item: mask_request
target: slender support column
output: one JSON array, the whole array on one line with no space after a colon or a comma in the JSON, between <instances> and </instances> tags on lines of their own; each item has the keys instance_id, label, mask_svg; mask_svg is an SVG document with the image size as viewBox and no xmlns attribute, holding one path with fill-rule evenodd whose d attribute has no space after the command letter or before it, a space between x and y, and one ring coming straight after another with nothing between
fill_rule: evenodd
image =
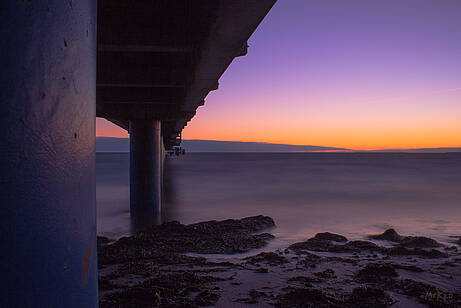
<instances>
[{"instance_id":1,"label":"slender support column","mask_svg":"<svg viewBox=\"0 0 461 308\"><path fill-rule=\"evenodd\" d=\"M0 282L0 307L97 307L98 299L97 287L95 177L95 112L96 90L96 0L65 1L61 0L31 1L0 0L0 7L0 191L0 271L2 275Z\"/></svg>"},{"instance_id":2,"label":"slender support column","mask_svg":"<svg viewBox=\"0 0 461 308\"><path fill-rule=\"evenodd\" d=\"M164 181L164 177L165 159L165 149L163 139L162 137L161 144L161 183L162 199L162 203L163 203Z\"/></svg>"},{"instance_id":3,"label":"slender support column","mask_svg":"<svg viewBox=\"0 0 461 308\"><path fill-rule=\"evenodd\" d=\"M143 225L159 223L161 220L162 163L161 152L161 122L158 120L130 120L130 209L132 220L136 229Z\"/></svg>"}]
</instances>

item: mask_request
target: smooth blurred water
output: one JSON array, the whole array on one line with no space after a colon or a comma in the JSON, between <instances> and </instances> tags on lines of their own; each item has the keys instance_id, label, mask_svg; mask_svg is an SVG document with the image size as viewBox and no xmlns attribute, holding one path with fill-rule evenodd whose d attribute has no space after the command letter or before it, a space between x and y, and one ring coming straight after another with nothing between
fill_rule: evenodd
<instances>
[{"instance_id":1,"label":"smooth blurred water","mask_svg":"<svg viewBox=\"0 0 461 308\"><path fill-rule=\"evenodd\" d=\"M370 153L189 153L184 156L167 158L166 167L164 212L167 220L177 220L186 224L207 220L237 218L261 214L271 216L278 226L271 232L278 237L273 246L306 239L317 232L325 231L336 232L354 238L362 238L366 234L380 232L387 228L392 227L402 234L414 234L430 236L443 241L450 235L461 235L461 153L440 154ZM112 237L118 237L130 233L129 206L129 153L97 153L97 183L98 233Z\"/></svg>"}]
</instances>

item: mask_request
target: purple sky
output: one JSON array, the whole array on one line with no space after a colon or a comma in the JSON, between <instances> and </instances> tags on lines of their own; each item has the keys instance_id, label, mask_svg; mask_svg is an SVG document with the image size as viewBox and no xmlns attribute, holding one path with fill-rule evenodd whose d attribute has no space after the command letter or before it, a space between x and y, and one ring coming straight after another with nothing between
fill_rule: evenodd
<instances>
[{"instance_id":1,"label":"purple sky","mask_svg":"<svg viewBox=\"0 0 461 308\"><path fill-rule=\"evenodd\" d=\"M360 148L375 148L461 146L461 1L393 0L380 1L368 0L316 0L279 0L249 41L249 52L247 56L236 59L220 80L220 89L210 94L204 107L199 108L197 115L188 125L183 134L183 138L272 142ZM121 135L118 131L98 119L98 135Z\"/></svg>"}]
</instances>

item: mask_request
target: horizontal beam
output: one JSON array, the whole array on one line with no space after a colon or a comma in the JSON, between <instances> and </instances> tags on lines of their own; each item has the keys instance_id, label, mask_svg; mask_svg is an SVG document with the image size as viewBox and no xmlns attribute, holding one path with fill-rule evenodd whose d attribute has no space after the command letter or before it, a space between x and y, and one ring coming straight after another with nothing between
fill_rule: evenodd
<instances>
[{"instance_id":1,"label":"horizontal beam","mask_svg":"<svg viewBox=\"0 0 461 308\"><path fill-rule=\"evenodd\" d=\"M99 103L108 104L125 104L140 105L144 104L151 105L174 105L178 104L178 102L172 101L125 101L122 100L118 101L103 101Z\"/></svg>"},{"instance_id":2,"label":"horizontal beam","mask_svg":"<svg viewBox=\"0 0 461 308\"><path fill-rule=\"evenodd\" d=\"M102 44L98 44L98 52L147 52L170 53L189 53L195 50L191 47L182 47L160 46L138 45L120 45Z\"/></svg>"},{"instance_id":3,"label":"horizontal beam","mask_svg":"<svg viewBox=\"0 0 461 308\"><path fill-rule=\"evenodd\" d=\"M188 66L173 68L157 67L146 64L142 65L142 64L115 63L112 65L99 63L97 73L97 84L158 84L162 85L169 84L185 85L191 79L191 73L187 70Z\"/></svg>"},{"instance_id":4,"label":"horizontal beam","mask_svg":"<svg viewBox=\"0 0 461 308\"><path fill-rule=\"evenodd\" d=\"M190 112L186 111L181 111L177 105L168 104L164 105L142 104L137 103L133 104L105 103L98 103L96 111L98 117L116 119L123 122L124 120L135 119L156 119L166 121L190 120L195 115L195 111Z\"/></svg>"},{"instance_id":5,"label":"horizontal beam","mask_svg":"<svg viewBox=\"0 0 461 308\"><path fill-rule=\"evenodd\" d=\"M117 102L122 101L145 102L149 102L153 101L179 103L183 101L186 92L186 88L173 88L169 87L165 88L155 87L97 87L97 104L110 101Z\"/></svg>"},{"instance_id":6,"label":"horizontal beam","mask_svg":"<svg viewBox=\"0 0 461 308\"><path fill-rule=\"evenodd\" d=\"M96 85L98 86L96 87L106 87L131 88L185 88L185 85L165 84L132 84L112 83L101 83Z\"/></svg>"}]
</instances>

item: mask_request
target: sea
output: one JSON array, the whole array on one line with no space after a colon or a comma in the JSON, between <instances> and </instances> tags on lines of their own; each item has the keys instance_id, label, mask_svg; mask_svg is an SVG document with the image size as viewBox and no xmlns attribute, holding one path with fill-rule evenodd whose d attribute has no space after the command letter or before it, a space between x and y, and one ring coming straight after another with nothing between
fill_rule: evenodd
<instances>
[{"instance_id":1,"label":"sea","mask_svg":"<svg viewBox=\"0 0 461 308\"><path fill-rule=\"evenodd\" d=\"M317 153L294 152L290 153L190 153L166 158L163 211L164 221L178 221L184 224L213 220L235 219L257 215L267 215L274 219L276 227L268 231L276 237L267 248L281 248L291 243L305 240L318 232L332 232L344 235L351 239L364 239L367 235L380 233L389 228L394 228L399 234L428 236L445 243L452 242L451 236L461 236L461 153ZM114 238L131 234L129 208L129 152L97 152L96 160L98 234Z\"/></svg>"}]
</instances>

